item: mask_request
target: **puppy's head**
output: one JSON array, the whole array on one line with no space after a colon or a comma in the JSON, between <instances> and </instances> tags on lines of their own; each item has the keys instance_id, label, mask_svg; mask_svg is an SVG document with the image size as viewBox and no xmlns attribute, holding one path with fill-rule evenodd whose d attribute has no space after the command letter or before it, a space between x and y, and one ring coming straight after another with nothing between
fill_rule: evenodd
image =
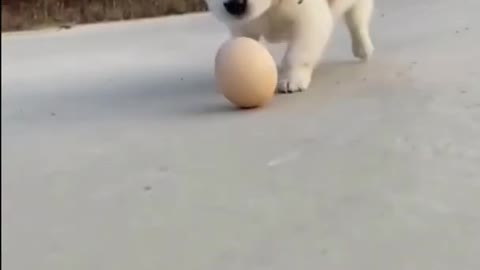
<instances>
[{"instance_id":1,"label":"puppy's head","mask_svg":"<svg viewBox=\"0 0 480 270\"><path fill-rule=\"evenodd\" d=\"M228 23L232 23L248 21L253 20L265 13L269 9L272 4L273 0L206 0L209 10L219 19L224 22Z\"/></svg>"}]
</instances>

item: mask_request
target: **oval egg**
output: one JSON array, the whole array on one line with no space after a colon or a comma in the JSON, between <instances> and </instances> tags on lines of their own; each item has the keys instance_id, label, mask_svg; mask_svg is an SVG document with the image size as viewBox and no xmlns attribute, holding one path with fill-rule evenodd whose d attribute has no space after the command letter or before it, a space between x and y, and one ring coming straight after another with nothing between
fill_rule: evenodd
<instances>
[{"instance_id":1,"label":"oval egg","mask_svg":"<svg viewBox=\"0 0 480 270\"><path fill-rule=\"evenodd\" d=\"M274 97L278 76L276 63L267 49L257 41L250 38L242 37L232 39L228 40L221 45L215 57L215 76L218 89L225 97L228 100L239 108L252 108L266 105Z\"/></svg>"}]
</instances>

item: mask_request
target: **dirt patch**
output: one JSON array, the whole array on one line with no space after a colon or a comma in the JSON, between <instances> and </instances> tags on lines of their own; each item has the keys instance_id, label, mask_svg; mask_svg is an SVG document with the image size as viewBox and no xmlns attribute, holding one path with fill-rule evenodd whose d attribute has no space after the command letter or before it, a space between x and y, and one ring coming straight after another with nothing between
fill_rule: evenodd
<instances>
[{"instance_id":1,"label":"dirt patch","mask_svg":"<svg viewBox=\"0 0 480 270\"><path fill-rule=\"evenodd\" d=\"M7 31L14 31L31 29L49 26L57 26L67 28L77 24L145 18L202 11L206 11L206 6L203 0L2 0L2 32Z\"/></svg>"}]
</instances>

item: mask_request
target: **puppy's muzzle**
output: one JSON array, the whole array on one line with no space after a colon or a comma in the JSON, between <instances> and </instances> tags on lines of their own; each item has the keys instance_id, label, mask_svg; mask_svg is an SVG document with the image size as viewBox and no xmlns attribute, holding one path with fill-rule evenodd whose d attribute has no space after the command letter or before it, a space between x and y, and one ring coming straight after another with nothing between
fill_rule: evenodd
<instances>
[{"instance_id":1,"label":"puppy's muzzle","mask_svg":"<svg viewBox=\"0 0 480 270\"><path fill-rule=\"evenodd\" d=\"M243 15L247 12L247 7L248 3L246 2L249 0L226 0L228 1L224 2L224 6L227 12L232 15L236 17L239 17Z\"/></svg>"}]
</instances>

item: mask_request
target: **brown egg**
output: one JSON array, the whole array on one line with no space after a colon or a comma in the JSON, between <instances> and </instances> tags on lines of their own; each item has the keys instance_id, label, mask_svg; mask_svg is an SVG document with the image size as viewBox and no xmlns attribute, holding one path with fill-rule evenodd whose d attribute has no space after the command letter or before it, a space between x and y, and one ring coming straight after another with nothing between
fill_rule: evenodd
<instances>
[{"instance_id":1,"label":"brown egg","mask_svg":"<svg viewBox=\"0 0 480 270\"><path fill-rule=\"evenodd\" d=\"M240 108L253 108L265 105L270 102L274 95L277 83L278 74L276 64L273 58L267 49L260 43L250 38L241 37L228 40L221 45L215 57L215 74L218 90L233 104Z\"/></svg>"}]
</instances>

